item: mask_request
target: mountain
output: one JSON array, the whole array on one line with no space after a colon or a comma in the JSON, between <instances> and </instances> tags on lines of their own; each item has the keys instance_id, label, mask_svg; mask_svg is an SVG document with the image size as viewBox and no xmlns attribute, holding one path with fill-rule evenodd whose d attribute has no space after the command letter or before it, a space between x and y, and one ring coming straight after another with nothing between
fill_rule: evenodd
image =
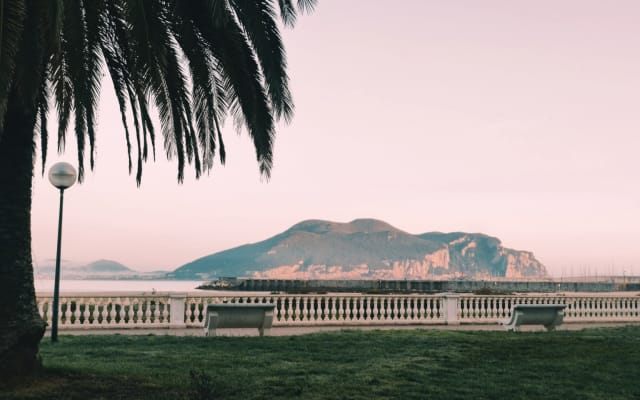
<instances>
[{"instance_id":1,"label":"mountain","mask_svg":"<svg viewBox=\"0 0 640 400\"><path fill-rule=\"evenodd\" d=\"M371 219L357 219L348 223L341 223L319 220L309 220L301 222L281 233L258 243L244 245L203 257L180 267L166 277L182 279L214 279L220 277L244 277L286 279L450 279L462 277L476 279L494 276L510 278L543 277L547 276L546 268L529 252L504 248L499 239L482 234L433 232L416 235L400 230L383 221Z\"/></svg>"},{"instance_id":2,"label":"mountain","mask_svg":"<svg viewBox=\"0 0 640 400\"><path fill-rule=\"evenodd\" d=\"M133 274L137 272L133 270L120 263L111 260L101 259L85 265L78 267L74 268L75 271L82 271L87 273L102 274L102 273L109 274Z\"/></svg>"},{"instance_id":3,"label":"mountain","mask_svg":"<svg viewBox=\"0 0 640 400\"><path fill-rule=\"evenodd\" d=\"M62 279L155 279L162 278L166 275L166 271L141 272L132 269L118 262L111 260L102 259L86 264L82 264L66 260L61 260L60 274ZM34 274L37 278L46 279L55 277L55 259L48 259L38 263L34 263Z\"/></svg>"}]
</instances>

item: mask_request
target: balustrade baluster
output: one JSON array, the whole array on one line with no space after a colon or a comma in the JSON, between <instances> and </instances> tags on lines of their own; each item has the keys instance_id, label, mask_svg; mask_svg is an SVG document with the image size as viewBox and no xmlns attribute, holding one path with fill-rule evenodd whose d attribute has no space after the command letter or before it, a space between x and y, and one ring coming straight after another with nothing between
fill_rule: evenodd
<instances>
[{"instance_id":1,"label":"balustrade baluster","mask_svg":"<svg viewBox=\"0 0 640 400\"><path fill-rule=\"evenodd\" d=\"M47 324L50 325L48 321L50 312L45 312L45 308L48 311L47 305L48 305L47 301L43 299L42 300L38 299L37 298L37 303L38 311L40 315Z\"/></svg>"},{"instance_id":2,"label":"balustrade baluster","mask_svg":"<svg viewBox=\"0 0 640 400\"><path fill-rule=\"evenodd\" d=\"M301 311L302 311L300 307L300 298L298 297L292 297L293 301L292 306L293 304L294 320L297 322L299 322L301 318Z\"/></svg>"},{"instance_id":3,"label":"balustrade baluster","mask_svg":"<svg viewBox=\"0 0 640 400\"><path fill-rule=\"evenodd\" d=\"M613 320L617 319L618 313L617 303L617 299L613 297L609 297L611 298L608 298L608 314L609 320Z\"/></svg>"},{"instance_id":4,"label":"balustrade baluster","mask_svg":"<svg viewBox=\"0 0 640 400\"><path fill-rule=\"evenodd\" d=\"M316 300L314 300L317 306L317 318L316 323L321 324L326 320L327 316L327 308L328 306L327 301L327 297L323 295L324 296L317 296L313 298Z\"/></svg>"},{"instance_id":5,"label":"balustrade baluster","mask_svg":"<svg viewBox=\"0 0 640 400\"><path fill-rule=\"evenodd\" d=\"M310 321L310 315L309 298L305 296L300 297L301 303L301 309L302 313L301 318L304 323L309 323Z\"/></svg>"},{"instance_id":6,"label":"balustrade baluster","mask_svg":"<svg viewBox=\"0 0 640 400\"><path fill-rule=\"evenodd\" d=\"M371 306L371 319L374 321L378 321L380 320L379 311L379 307L380 297L376 296L373 296L370 298L372 303Z\"/></svg>"},{"instance_id":7,"label":"balustrade baluster","mask_svg":"<svg viewBox=\"0 0 640 400\"><path fill-rule=\"evenodd\" d=\"M312 295L309 299L311 306L311 310L312 314L311 317L311 321L315 324L323 324L327 320L328 316L328 297L321 295Z\"/></svg>"},{"instance_id":8,"label":"balustrade baluster","mask_svg":"<svg viewBox=\"0 0 640 400\"><path fill-rule=\"evenodd\" d=\"M398 319L398 306L399 308L398 302L398 298L394 296L394 297L391 298L391 319L395 321L399 320Z\"/></svg>"},{"instance_id":9,"label":"balustrade baluster","mask_svg":"<svg viewBox=\"0 0 640 400\"><path fill-rule=\"evenodd\" d=\"M337 306L338 298L334 295L331 299L331 310L330 321L335 321L339 320L338 309L338 304Z\"/></svg>"},{"instance_id":10,"label":"balustrade baluster","mask_svg":"<svg viewBox=\"0 0 640 400\"><path fill-rule=\"evenodd\" d=\"M421 316L421 304L422 298L418 297L408 297L407 304L409 310L408 317L409 320L414 321L419 320Z\"/></svg>"},{"instance_id":11,"label":"balustrade baluster","mask_svg":"<svg viewBox=\"0 0 640 400\"><path fill-rule=\"evenodd\" d=\"M193 318L193 308L195 308L195 299L191 297L190 297L186 299L185 304L186 302L185 309L185 314L186 324L189 325L193 323L194 323Z\"/></svg>"},{"instance_id":12,"label":"balustrade baluster","mask_svg":"<svg viewBox=\"0 0 640 400\"><path fill-rule=\"evenodd\" d=\"M301 322L305 324L309 322L309 313L308 302L308 298L304 296L300 296L298 300L300 307L300 318Z\"/></svg>"},{"instance_id":13,"label":"balustrade baluster","mask_svg":"<svg viewBox=\"0 0 640 400\"><path fill-rule=\"evenodd\" d=\"M566 316L576 318L577 316L576 309L577 311L577 298L573 297L571 297L569 307L568 305L569 310L565 309L565 314Z\"/></svg>"},{"instance_id":14,"label":"balustrade baluster","mask_svg":"<svg viewBox=\"0 0 640 400\"><path fill-rule=\"evenodd\" d=\"M468 317L468 313L467 298L463 297L458 298L458 310L459 318L461 319L465 319ZM445 301L443 298L443 307L446 307Z\"/></svg>"},{"instance_id":15,"label":"balustrade baluster","mask_svg":"<svg viewBox=\"0 0 640 400\"><path fill-rule=\"evenodd\" d=\"M326 313L325 311L326 307L325 300L326 302L326 296L317 295L313 297L313 301L312 303L314 307L315 313L315 324L319 324L323 323Z\"/></svg>"},{"instance_id":16,"label":"balustrade baluster","mask_svg":"<svg viewBox=\"0 0 640 400\"><path fill-rule=\"evenodd\" d=\"M370 318L373 322L379 320L378 315L378 297L374 296L370 296L369 298Z\"/></svg>"},{"instance_id":17,"label":"balustrade baluster","mask_svg":"<svg viewBox=\"0 0 640 400\"><path fill-rule=\"evenodd\" d=\"M97 326L101 326L104 318L103 319L102 310L102 306L101 299L99 298L94 298L93 319L93 323Z\"/></svg>"},{"instance_id":18,"label":"balustrade baluster","mask_svg":"<svg viewBox=\"0 0 640 400\"><path fill-rule=\"evenodd\" d=\"M619 310L618 314L618 318L623 318L625 314L624 299L620 298L618 298L618 302L619 306L618 308Z\"/></svg>"},{"instance_id":19,"label":"balustrade baluster","mask_svg":"<svg viewBox=\"0 0 640 400\"><path fill-rule=\"evenodd\" d=\"M348 297L348 303L346 304L347 314L347 319L350 321L357 321L357 317L356 298L352 297Z\"/></svg>"},{"instance_id":20,"label":"balustrade baluster","mask_svg":"<svg viewBox=\"0 0 640 400\"><path fill-rule=\"evenodd\" d=\"M397 297L398 309L398 320L402 321L407 319L407 310L405 306L406 300L406 298Z\"/></svg>"},{"instance_id":21,"label":"balustrade baluster","mask_svg":"<svg viewBox=\"0 0 640 400\"><path fill-rule=\"evenodd\" d=\"M141 299L141 300L138 304L138 323L142 325L146 325L148 321L148 315L147 313L148 307L146 299Z\"/></svg>"},{"instance_id":22,"label":"balustrade baluster","mask_svg":"<svg viewBox=\"0 0 640 400\"><path fill-rule=\"evenodd\" d=\"M364 296L362 299L363 312L364 320L368 322L370 322L374 319L373 312L373 298L370 296Z\"/></svg>"},{"instance_id":23,"label":"balustrade baluster","mask_svg":"<svg viewBox=\"0 0 640 400\"><path fill-rule=\"evenodd\" d=\"M389 310L389 305L390 301L388 296L381 296L379 299L380 303L379 304L379 310L380 318L383 322L388 320Z\"/></svg>"},{"instance_id":24,"label":"balustrade baluster","mask_svg":"<svg viewBox=\"0 0 640 400\"><path fill-rule=\"evenodd\" d=\"M114 301L113 307L115 311L115 323L119 325L124 325L125 323L125 309L123 304L124 304L126 297L125 298L121 297L117 297Z\"/></svg>"},{"instance_id":25,"label":"balustrade baluster","mask_svg":"<svg viewBox=\"0 0 640 400\"><path fill-rule=\"evenodd\" d=\"M108 322L109 316L109 306L110 304L107 298L103 297L98 297L96 299L100 306L96 308L99 313L99 318L100 326L108 325L109 321Z\"/></svg>"},{"instance_id":26,"label":"balustrade baluster","mask_svg":"<svg viewBox=\"0 0 640 400\"><path fill-rule=\"evenodd\" d=\"M80 321L78 320L80 316L80 305L77 299L73 298L75 299L70 299L71 303L71 308L69 314L69 320L70 324L68 325L79 325Z\"/></svg>"},{"instance_id":27,"label":"balustrade baluster","mask_svg":"<svg viewBox=\"0 0 640 400\"><path fill-rule=\"evenodd\" d=\"M318 299L314 296L307 296L306 299L308 314L308 318L310 323L314 324L317 323L317 308L316 299Z\"/></svg>"},{"instance_id":28,"label":"balustrade baluster","mask_svg":"<svg viewBox=\"0 0 640 400\"><path fill-rule=\"evenodd\" d=\"M349 321L353 321L352 309L353 299L352 297L344 297L343 300L344 316L345 320Z\"/></svg>"},{"instance_id":29,"label":"balustrade baluster","mask_svg":"<svg viewBox=\"0 0 640 400\"><path fill-rule=\"evenodd\" d=\"M158 315L160 315L160 311L159 309L160 305L157 299L155 300L149 300L149 307L151 307L149 310L149 322L153 324L157 324L159 322L158 319Z\"/></svg>"},{"instance_id":30,"label":"balustrade baluster","mask_svg":"<svg viewBox=\"0 0 640 400\"><path fill-rule=\"evenodd\" d=\"M169 311L171 299L170 298L166 298L164 299L163 300L163 306L162 311L160 316L162 323L169 323L170 309Z\"/></svg>"},{"instance_id":31,"label":"balustrade baluster","mask_svg":"<svg viewBox=\"0 0 640 400\"><path fill-rule=\"evenodd\" d=\"M351 310L351 306L353 301L353 297L343 297L342 299L343 311L343 316L346 321L351 321L353 320Z\"/></svg>"},{"instance_id":32,"label":"balustrade baluster","mask_svg":"<svg viewBox=\"0 0 640 400\"><path fill-rule=\"evenodd\" d=\"M470 316L471 320L477 320L479 316L480 301L477 297L474 297L470 298Z\"/></svg>"},{"instance_id":33,"label":"balustrade baluster","mask_svg":"<svg viewBox=\"0 0 640 400\"><path fill-rule=\"evenodd\" d=\"M495 298L495 297L491 299L491 305L490 312L488 316L491 318L496 318L499 316L498 311L498 298Z\"/></svg>"},{"instance_id":34,"label":"balustrade baluster","mask_svg":"<svg viewBox=\"0 0 640 400\"><path fill-rule=\"evenodd\" d=\"M142 325L144 321L143 320L142 307L143 309L142 302L139 298L132 299L130 311L132 316L131 319L132 324L137 325Z\"/></svg>"},{"instance_id":35,"label":"balustrade baluster","mask_svg":"<svg viewBox=\"0 0 640 400\"><path fill-rule=\"evenodd\" d=\"M123 324L137 327L139 324L139 317L137 313L139 307L139 303L138 298L134 297L127 297L121 300L120 315L120 323Z\"/></svg>"},{"instance_id":36,"label":"balustrade baluster","mask_svg":"<svg viewBox=\"0 0 640 400\"><path fill-rule=\"evenodd\" d=\"M107 311L107 315L106 322L109 325L115 324L115 306L112 298L109 298L105 299L105 306Z\"/></svg>"},{"instance_id":37,"label":"balustrade baluster","mask_svg":"<svg viewBox=\"0 0 640 400\"><path fill-rule=\"evenodd\" d=\"M582 318L586 317L586 311L585 313L586 306L586 302L584 298L580 298L579 301L579 316Z\"/></svg>"},{"instance_id":38,"label":"balustrade baluster","mask_svg":"<svg viewBox=\"0 0 640 400\"><path fill-rule=\"evenodd\" d=\"M84 325L92 325L92 319L94 306L93 305L93 299L91 298L83 298L84 310L83 315L84 321Z\"/></svg>"},{"instance_id":39,"label":"balustrade baluster","mask_svg":"<svg viewBox=\"0 0 640 400\"><path fill-rule=\"evenodd\" d=\"M291 323L292 317L292 301L291 297L283 297L283 306L284 320L289 324Z\"/></svg>"},{"instance_id":40,"label":"balustrade baluster","mask_svg":"<svg viewBox=\"0 0 640 400\"><path fill-rule=\"evenodd\" d=\"M422 300L422 318L425 322L428 321L434 320L436 316L435 313L435 301L436 301L434 297L428 297L424 296Z\"/></svg>"},{"instance_id":41,"label":"balustrade baluster","mask_svg":"<svg viewBox=\"0 0 640 400\"><path fill-rule=\"evenodd\" d=\"M610 298L606 298L604 299L603 300L603 316L606 320L607 319L611 318L612 303L612 299Z\"/></svg>"},{"instance_id":42,"label":"balustrade baluster","mask_svg":"<svg viewBox=\"0 0 640 400\"><path fill-rule=\"evenodd\" d=\"M356 322L360 320L359 307L360 299L357 297L353 297L350 302L350 308L351 312L352 320Z\"/></svg>"},{"instance_id":43,"label":"balustrade baluster","mask_svg":"<svg viewBox=\"0 0 640 400\"><path fill-rule=\"evenodd\" d=\"M70 300L67 298L63 300L65 301L59 300L61 304L60 306L60 310L59 314L60 316L59 325L70 325L71 313L70 307L71 305Z\"/></svg>"},{"instance_id":44,"label":"balustrade baluster","mask_svg":"<svg viewBox=\"0 0 640 400\"><path fill-rule=\"evenodd\" d=\"M426 297L421 297L419 303L420 307L419 314L419 320L423 320L426 321L430 319L430 298Z\"/></svg>"},{"instance_id":45,"label":"balustrade baluster","mask_svg":"<svg viewBox=\"0 0 640 400\"><path fill-rule=\"evenodd\" d=\"M336 320L341 321L345 320L344 311L344 301L345 297L340 296L336 298L337 302L336 309L337 313L336 316Z\"/></svg>"}]
</instances>

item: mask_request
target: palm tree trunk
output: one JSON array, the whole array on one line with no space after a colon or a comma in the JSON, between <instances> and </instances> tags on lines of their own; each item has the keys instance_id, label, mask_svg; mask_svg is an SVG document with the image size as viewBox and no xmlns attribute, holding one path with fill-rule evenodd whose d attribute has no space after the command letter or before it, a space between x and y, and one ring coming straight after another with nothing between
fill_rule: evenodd
<instances>
[{"instance_id":1,"label":"palm tree trunk","mask_svg":"<svg viewBox=\"0 0 640 400\"><path fill-rule=\"evenodd\" d=\"M3 130L0 134L0 374L26 374L39 365L38 347L45 330L45 323L39 315L36 305L31 250L30 215L34 149L34 137L35 113L32 107L24 107L14 90L10 96Z\"/></svg>"}]
</instances>

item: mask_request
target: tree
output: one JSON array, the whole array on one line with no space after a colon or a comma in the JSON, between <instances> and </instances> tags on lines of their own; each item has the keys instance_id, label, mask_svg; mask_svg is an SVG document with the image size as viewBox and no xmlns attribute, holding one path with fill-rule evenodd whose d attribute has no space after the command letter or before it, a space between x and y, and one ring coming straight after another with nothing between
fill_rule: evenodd
<instances>
[{"instance_id":1,"label":"tree","mask_svg":"<svg viewBox=\"0 0 640 400\"><path fill-rule=\"evenodd\" d=\"M166 156L178 158L178 182L183 180L185 163L193 165L197 177L212 169L216 155L224 165L225 155L221 126L225 117L231 115L238 126L243 126L253 141L261 175L270 177L275 120L292 118L293 105L288 87L285 55L276 18L291 28L300 12L311 11L317 0L243 0L0 0L0 192L0 368L1 372L24 373L37 366L38 346L46 327L36 308L31 253L30 215L33 168L38 136L44 172L48 142L47 121L50 103L56 105L58 124L58 151L64 151L67 128L72 124L77 144L79 182L84 178L85 151L88 147L89 166L93 169L96 114L102 75L106 69L111 77L120 109L129 156L129 172L133 171L132 148L135 142L136 181L140 184L143 163L151 154L155 160L155 129L151 117L154 105L159 116Z\"/></svg>"}]
</instances>

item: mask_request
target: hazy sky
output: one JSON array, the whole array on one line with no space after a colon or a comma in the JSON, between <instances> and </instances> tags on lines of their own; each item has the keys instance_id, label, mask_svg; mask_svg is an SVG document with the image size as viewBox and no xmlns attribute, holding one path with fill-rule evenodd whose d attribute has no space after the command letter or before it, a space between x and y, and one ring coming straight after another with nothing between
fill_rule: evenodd
<instances>
[{"instance_id":1,"label":"hazy sky","mask_svg":"<svg viewBox=\"0 0 640 400\"><path fill-rule=\"evenodd\" d=\"M84 184L72 187L65 194L63 258L78 261L112 258L138 270L171 269L207 254L267 238L304 219L326 219L343 222L362 217L378 218L408 232L445 231L481 232L499 237L507 247L533 251L554 275L593 273L640 273L640 162L637 155L640 147L640 2L636 0L442 1L320 0L315 14L300 18L295 29L284 31L296 115L290 125L279 124L275 150L275 167L270 182L261 181L252 146L247 134L236 135L230 119L226 125L227 167L216 166L211 175L196 182L190 169L183 185L176 184L176 164L166 161L159 145L157 162L146 165L140 189L128 174L124 134L110 82L104 82L98 126L96 170L88 173ZM35 177L32 222L35 260L55 257L58 193L40 173ZM51 148L48 165L60 160L75 162L75 147L59 158Z\"/></svg>"}]
</instances>

